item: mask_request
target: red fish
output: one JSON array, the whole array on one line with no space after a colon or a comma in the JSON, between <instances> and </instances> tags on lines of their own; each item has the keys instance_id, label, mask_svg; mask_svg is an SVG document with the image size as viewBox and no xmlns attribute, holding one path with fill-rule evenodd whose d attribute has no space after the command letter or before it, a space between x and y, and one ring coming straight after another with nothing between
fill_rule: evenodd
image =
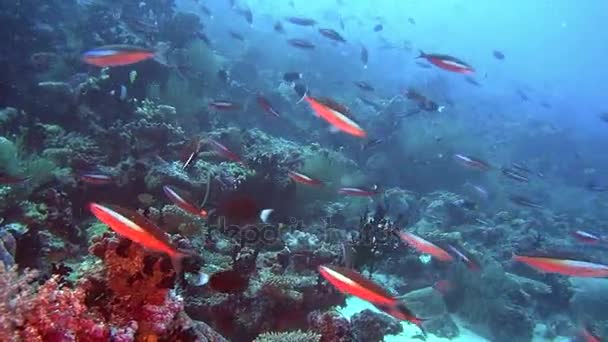
<instances>
[{"instance_id":1,"label":"red fish","mask_svg":"<svg viewBox=\"0 0 608 342\"><path fill-rule=\"evenodd\" d=\"M358 124L349 118L343 113L321 102L317 99L307 96L303 97L309 104L317 116L322 118L334 127L339 130L357 137L364 138L368 135Z\"/></svg>"},{"instance_id":2,"label":"red fish","mask_svg":"<svg viewBox=\"0 0 608 342\"><path fill-rule=\"evenodd\" d=\"M315 179L312 178L298 172L289 170L288 172L288 176L296 182L308 185L317 186L323 186L323 182L319 180Z\"/></svg>"},{"instance_id":3,"label":"red fish","mask_svg":"<svg viewBox=\"0 0 608 342\"><path fill-rule=\"evenodd\" d=\"M585 261L544 257L521 256L513 255L513 260L524 263L542 272L559 274L564 275L580 277L608 277L608 265L599 264Z\"/></svg>"},{"instance_id":4,"label":"red fish","mask_svg":"<svg viewBox=\"0 0 608 342\"><path fill-rule=\"evenodd\" d=\"M382 287L354 270L342 267L327 265L322 265L317 268L323 277L337 289L343 293L357 297L376 305L386 306L390 307L396 305L398 300Z\"/></svg>"},{"instance_id":5,"label":"red fish","mask_svg":"<svg viewBox=\"0 0 608 342\"><path fill-rule=\"evenodd\" d=\"M477 271L481 270L480 263L472 257L462 252L458 249L451 245L448 245L448 247L458 258L464 262L467 267L468 268L473 271Z\"/></svg>"},{"instance_id":6,"label":"red fish","mask_svg":"<svg viewBox=\"0 0 608 342\"><path fill-rule=\"evenodd\" d=\"M356 187L341 187L337 190L338 194L351 196L368 197L378 195L379 192L375 189L368 189Z\"/></svg>"},{"instance_id":7,"label":"red fish","mask_svg":"<svg viewBox=\"0 0 608 342\"><path fill-rule=\"evenodd\" d=\"M6 185L13 184L25 183L26 182L30 179L30 177L26 177L12 176L4 173L0 173L0 184Z\"/></svg>"},{"instance_id":8,"label":"red fish","mask_svg":"<svg viewBox=\"0 0 608 342\"><path fill-rule=\"evenodd\" d=\"M454 57L448 55L434 54L426 54L420 50L420 55L416 58L424 58L432 64L442 69L447 70L453 72L465 74L470 74L474 73L474 69L466 63Z\"/></svg>"},{"instance_id":9,"label":"red fish","mask_svg":"<svg viewBox=\"0 0 608 342\"><path fill-rule=\"evenodd\" d=\"M219 155L229 160L236 162L242 162L241 158L235 153L228 149L227 147L220 143L212 139L206 139L206 143Z\"/></svg>"},{"instance_id":10,"label":"red fish","mask_svg":"<svg viewBox=\"0 0 608 342\"><path fill-rule=\"evenodd\" d=\"M181 260L186 257L190 256L190 254L179 250L171 244L165 232L160 229L157 225L139 213L116 206L105 206L95 203L90 203L88 207L94 216L117 233L137 243L150 250L166 254L170 257L174 268L177 274L181 272Z\"/></svg>"},{"instance_id":11,"label":"red fish","mask_svg":"<svg viewBox=\"0 0 608 342\"><path fill-rule=\"evenodd\" d=\"M460 154L455 154L454 159L461 164L466 167L482 171L487 171L491 169L491 166L486 162L485 161L468 156Z\"/></svg>"},{"instance_id":12,"label":"red fish","mask_svg":"<svg viewBox=\"0 0 608 342\"><path fill-rule=\"evenodd\" d=\"M445 262L453 261L453 257L443 249L428 241L420 237L415 235L408 232L397 232L402 241L408 245L422 253L428 254L436 258L441 261L447 261Z\"/></svg>"},{"instance_id":13,"label":"red fish","mask_svg":"<svg viewBox=\"0 0 608 342\"><path fill-rule=\"evenodd\" d=\"M238 110L242 108L243 107L239 104L234 102L222 100L216 100L218 101L213 101L207 105L210 107L217 110L227 111L234 110Z\"/></svg>"},{"instance_id":14,"label":"red fish","mask_svg":"<svg viewBox=\"0 0 608 342\"><path fill-rule=\"evenodd\" d=\"M404 304L400 302L381 286L351 269L342 267L327 265L322 265L318 267L319 273L340 292L357 297L369 302L385 312L398 319L412 322L418 325L422 324L422 320L411 313L411 312Z\"/></svg>"},{"instance_id":15,"label":"red fish","mask_svg":"<svg viewBox=\"0 0 608 342\"><path fill-rule=\"evenodd\" d=\"M162 187L164 192L167 196L174 204L182 209L187 212L204 218L208 216L207 211L194 205L192 201L188 199L189 196L182 191L170 186L166 185Z\"/></svg>"},{"instance_id":16,"label":"red fish","mask_svg":"<svg viewBox=\"0 0 608 342\"><path fill-rule=\"evenodd\" d=\"M109 175L100 173L96 173L93 172L89 173L83 173L78 176L79 179L83 182L90 185L105 185L114 183L114 179Z\"/></svg>"},{"instance_id":17,"label":"red fish","mask_svg":"<svg viewBox=\"0 0 608 342\"><path fill-rule=\"evenodd\" d=\"M149 59L154 58L156 53L155 50L151 49L134 46L124 45L109 45L96 48L88 51L83 54L82 59L85 63L101 67L105 67L124 66L140 62Z\"/></svg>"},{"instance_id":18,"label":"red fish","mask_svg":"<svg viewBox=\"0 0 608 342\"><path fill-rule=\"evenodd\" d=\"M262 109L266 112L276 117L280 117L280 113L274 108L268 99L261 95L257 95L257 102Z\"/></svg>"},{"instance_id":19,"label":"red fish","mask_svg":"<svg viewBox=\"0 0 608 342\"><path fill-rule=\"evenodd\" d=\"M576 239L584 243L591 244L595 244L600 243L602 239L598 236L597 235L580 230L577 230L570 233Z\"/></svg>"},{"instance_id":20,"label":"red fish","mask_svg":"<svg viewBox=\"0 0 608 342\"><path fill-rule=\"evenodd\" d=\"M586 327L583 327L582 331L581 329L580 337L582 337L584 341L585 342L601 342L602 340L592 332L590 328Z\"/></svg>"},{"instance_id":21,"label":"red fish","mask_svg":"<svg viewBox=\"0 0 608 342\"><path fill-rule=\"evenodd\" d=\"M201 144L201 140L197 138L196 138L186 145L185 146L182 152L181 161L182 159L183 164L182 169L185 169L184 170L195 160L198 155L200 151Z\"/></svg>"}]
</instances>

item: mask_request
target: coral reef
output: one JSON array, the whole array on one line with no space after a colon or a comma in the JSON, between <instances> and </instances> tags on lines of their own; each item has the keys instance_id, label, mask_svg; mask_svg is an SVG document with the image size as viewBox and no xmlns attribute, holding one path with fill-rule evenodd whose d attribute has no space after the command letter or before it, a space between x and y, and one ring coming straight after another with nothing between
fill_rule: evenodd
<instances>
[{"instance_id":1,"label":"coral reef","mask_svg":"<svg viewBox=\"0 0 608 342\"><path fill-rule=\"evenodd\" d=\"M351 320L354 335L357 341L383 341L385 335L389 334L394 335L399 333L403 330L401 326L397 321L386 315L372 312L372 311L367 309L353 316Z\"/></svg>"}]
</instances>

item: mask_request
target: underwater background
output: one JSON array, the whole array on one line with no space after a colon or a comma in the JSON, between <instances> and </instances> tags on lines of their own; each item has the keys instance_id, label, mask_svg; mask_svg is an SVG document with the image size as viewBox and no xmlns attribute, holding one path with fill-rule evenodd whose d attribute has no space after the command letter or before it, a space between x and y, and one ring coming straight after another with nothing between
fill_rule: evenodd
<instances>
[{"instance_id":1,"label":"underwater background","mask_svg":"<svg viewBox=\"0 0 608 342\"><path fill-rule=\"evenodd\" d=\"M491 341L601 341L608 333L608 159L608 107L605 102L608 6L605 1L305 0L24 0L0 2L0 228L0 341L254 341L258 342Z\"/></svg>"}]
</instances>

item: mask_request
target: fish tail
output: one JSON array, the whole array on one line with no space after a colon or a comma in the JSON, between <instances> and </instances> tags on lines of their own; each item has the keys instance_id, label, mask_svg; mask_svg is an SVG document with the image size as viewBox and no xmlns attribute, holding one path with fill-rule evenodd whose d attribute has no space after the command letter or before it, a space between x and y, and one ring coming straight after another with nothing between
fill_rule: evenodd
<instances>
[{"instance_id":1,"label":"fish tail","mask_svg":"<svg viewBox=\"0 0 608 342\"><path fill-rule=\"evenodd\" d=\"M421 50L419 50L419 56L415 57L418 58L425 58L426 56L426 54Z\"/></svg>"},{"instance_id":2,"label":"fish tail","mask_svg":"<svg viewBox=\"0 0 608 342\"><path fill-rule=\"evenodd\" d=\"M156 45L155 50L154 60L163 65L164 66L169 66L168 55L170 48L169 44L160 42Z\"/></svg>"}]
</instances>

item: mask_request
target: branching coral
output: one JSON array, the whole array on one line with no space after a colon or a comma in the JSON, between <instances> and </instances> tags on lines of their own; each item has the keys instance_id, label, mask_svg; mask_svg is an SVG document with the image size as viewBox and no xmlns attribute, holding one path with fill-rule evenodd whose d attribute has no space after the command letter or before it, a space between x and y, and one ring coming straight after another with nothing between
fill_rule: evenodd
<instances>
[{"instance_id":1,"label":"branching coral","mask_svg":"<svg viewBox=\"0 0 608 342\"><path fill-rule=\"evenodd\" d=\"M304 332L297 330L299 331L287 332L271 332L265 333L257 337L254 342L321 342L321 335L317 334L313 332Z\"/></svg>"},{"instance_id":2,"label":"branching coral","mask_svg":"<svg viewBox=\"0 0 608 342\"><path fill-rule=\"evenodd\" d=\"M30 283L38 276L36 271L27 270L22 274L18 273L16 267L6 268L3 262L0 261L0 290L0 341L18 341L16 336L17 332L17 328L23 325L25 318L24 316L33 305L34 296L33 298L34 288Z\"/></svg>"}]
</instances>

